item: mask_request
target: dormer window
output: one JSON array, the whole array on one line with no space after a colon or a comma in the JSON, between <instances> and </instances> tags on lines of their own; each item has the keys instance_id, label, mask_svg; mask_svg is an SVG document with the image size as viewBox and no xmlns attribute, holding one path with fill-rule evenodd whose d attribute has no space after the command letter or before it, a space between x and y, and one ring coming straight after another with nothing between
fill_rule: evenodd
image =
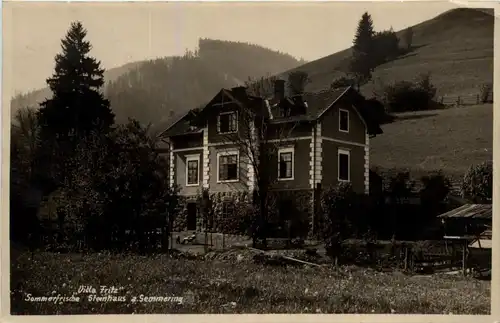
<instances>
[{"instance_id":1,"label":"dormer window","mask_svg":"<svg viewBox=\"0 0 500 323\"><path fill-rule=\"evenodd\" d=\"M222 134L233 133L237 132L237 113L236 111L232 111L230 112L224 112L220 113L218 117L217 124L218 133Z\"/></svg>"},{"instance_id":2,"label":"dormer window","mask_svg":"<svg viewBox=\"0 0 500 323\"><path fill-rule=\"evenodd\" d=\"M339 112L339 131L342 132L349 132L349 111L347 110L340 109Z\"/></svg>"}]
</instances>

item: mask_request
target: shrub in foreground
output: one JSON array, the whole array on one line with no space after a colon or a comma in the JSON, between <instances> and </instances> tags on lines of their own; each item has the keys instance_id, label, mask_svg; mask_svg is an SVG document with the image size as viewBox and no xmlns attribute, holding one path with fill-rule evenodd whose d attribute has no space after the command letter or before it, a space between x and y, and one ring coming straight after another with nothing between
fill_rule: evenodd
<instances>
[{"instance_id":1,"label":"shrub in foreground","mask_svg":"<svg viewBox=\"0 0 500 323\"><path fill-rule=\"evenodd\" d=\"M461 191L462 197L469 199L476 203L491 203L492 199L493 171L493 166L492 161L487 161L480 164L470 166L470 167L464 176L462 183Z\"/></svg>"}]
</instances>

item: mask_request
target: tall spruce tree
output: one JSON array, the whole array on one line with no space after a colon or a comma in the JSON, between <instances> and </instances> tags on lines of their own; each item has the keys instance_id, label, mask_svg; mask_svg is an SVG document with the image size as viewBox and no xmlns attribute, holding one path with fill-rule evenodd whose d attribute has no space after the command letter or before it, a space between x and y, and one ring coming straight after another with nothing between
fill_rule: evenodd
<instances>
[{"instance_id":1,"label":"tall spruce tree","mask_svg":"<svg viewBox=\"0 0 500 323\"><path fill-rule=\"evenodd\" d=\"M408 27L404 32L403 37L406 48L407 52L408 51L411 49L413 42L413 29L412 27Z\"/></svg>"},{"instance_id":2,"label":"tall spruce tree","mask_svg":"<svg viewBox=\"0 0 500 323\"><path fill-rule=\"evenodd\" d=\"M371 78L371 74L375 66L374 59L374 43L373 39L375 34L373 26L373 22L371 16L367 11L362 16L359 22L353 43L353 52L349 68L351 73L356 80L358 87L363 83L367 81Z\"/></svg>"},{"instance_id":3,"label":"tall spruce tree","mask_svg":"<svg viewBox=\"0 0 500 323\"><path fill-rule=\"evenodd\" d=\"M72 138L78 140L94 130L105 131L114 123L114 115L111 110L109 102L103 95L101 91L104 84L103 70L100 66L100 62L88 55L93 46L85 39L87 32L80 22L73 22L70 27L65 37L61 42L62 52L55 57L55 67L54 74L46 81L53 94L52 98L40 103L39 118L43 139L55 139L59 141Z\"/></svg>"}]
</instances>

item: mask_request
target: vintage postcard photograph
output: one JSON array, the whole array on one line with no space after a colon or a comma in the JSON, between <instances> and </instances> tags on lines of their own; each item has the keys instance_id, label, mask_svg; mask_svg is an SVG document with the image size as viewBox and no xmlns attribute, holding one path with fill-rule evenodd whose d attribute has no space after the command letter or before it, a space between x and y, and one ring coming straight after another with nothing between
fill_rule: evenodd
<instances>
[{"instance_id":1,"label":"vintage postcard photograph","mask_svg":"<svg viewBox=\"0 0 500 323\"><path fill-rule=\"evenodd\" d=\"M498 12L489 5L471 7L444 2L235 2L105 3L7 2L3 4L4 136L11 137L4 148L4 202L3 291L6 321L37 315L126 314L387 314L490 315L492 294L493 169L494 25Z\"/></svg>"}]
</instances>

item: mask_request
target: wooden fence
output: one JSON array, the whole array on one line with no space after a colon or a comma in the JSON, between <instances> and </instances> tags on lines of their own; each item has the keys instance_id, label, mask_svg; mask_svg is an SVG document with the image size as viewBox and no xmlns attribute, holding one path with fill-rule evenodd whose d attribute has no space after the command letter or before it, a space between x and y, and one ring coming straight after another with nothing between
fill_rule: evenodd
<instances>
[{"instance_id":1,"label":"wooden fence","mask_svg":"<svg viewBox=\"0 0 500 323\"><path fill-rule=\"evenodd\" d=\"M430 171L423 170L407 169L390 169L379 167L375 167L371 170L376 172L381 177L383 181L384 189L389 189L389 185L391 178L395 177L399 172L410 171L410 178L415 184L413 188L413 193L417 193L423 188L423 184L420 180L422 176L430 174ZM452 194L456 195L460 195L461 187L462 186L463 174L457 173L449 174L451 173L442 173L447 177L450 182L450 190Z\"/></svg>"},{"instance_id":2,"label":"wooden fence","mask_svg":"<svg viewBox=\"0 0 500 323\"><path fill-rule=\"evenodd\" d=\"M443 240L413 241L378 241L370 247L368 244L355 240L351 240L344 245L344 250L347 251L348 262L360 265L378 266L393 269L398 268L406 271L419 272L434 272L456 270L460 270L465 274L466 269L482 270L491 268L491 249L483 249L483 250L464 248L464 246L451 243Z\"/></svg>"},{"instance_id":3,"label":"wooden fence","mask_svg":"<svg viewBox=\"0 0 500 323\"><path fill-rule=\"evenodd\" d=\"M437 98L437 102L447 106L466 106L482 104L482 98L480 94L475 94L477 95L472 95L450 96L441 96ZM487 101L486 99L486 103L492 103L493 101L493 93L489 93Z\"/></svg>"}]
</instances>

